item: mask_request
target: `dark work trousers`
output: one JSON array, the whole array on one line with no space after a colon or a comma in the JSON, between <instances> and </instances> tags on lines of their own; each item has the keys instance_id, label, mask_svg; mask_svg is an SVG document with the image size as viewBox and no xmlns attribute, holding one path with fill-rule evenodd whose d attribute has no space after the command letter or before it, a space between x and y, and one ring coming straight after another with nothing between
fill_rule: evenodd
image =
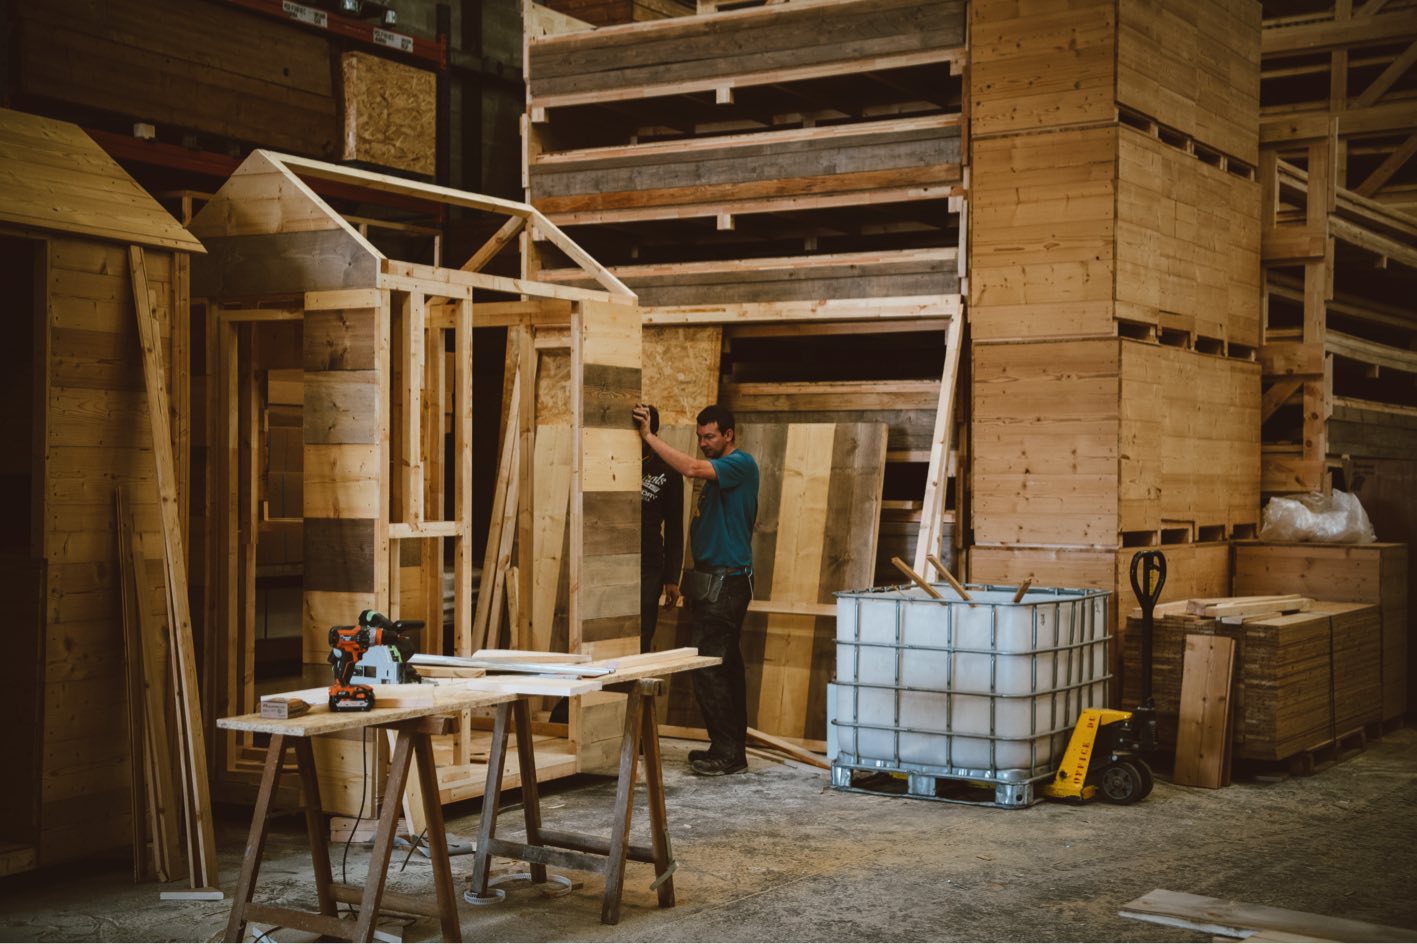
<instances>
[{"instance_id":1,"label":"dark work trousers","mask_svg":"<svg viewBox=\"0 0 1417 944\"><path fill-rule=\"evenodd\" d=\"M747 721L745 672L741 649L741 630L751 596L751 578L746 575L726 577L717 601L693 603L692 643L701 655L722 658L722 664L697 670L691 673L695 695L711 742L710 753L716 756L736 760L745 759Z\"/></svg>"},{"instance_id":2,"label":"dark work trousers","mask_svg":"<svg viewBox=\"0 0 1417 944\"><path fill-rule=\"evenodd\" d=\"M664 586L660 569L656 568L653 572L641 572L640 653L651 652L653 638L656 630L659 613L659 602Z\"/></svg>"}]
</instances>

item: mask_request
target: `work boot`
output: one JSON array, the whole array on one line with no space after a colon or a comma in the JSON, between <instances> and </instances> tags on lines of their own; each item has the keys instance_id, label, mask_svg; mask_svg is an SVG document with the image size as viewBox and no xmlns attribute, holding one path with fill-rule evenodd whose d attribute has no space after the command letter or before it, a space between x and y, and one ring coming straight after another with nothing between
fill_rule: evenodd
<instances>
[{"instance_id":1,"label":"work boot","mask_svg":"<svg viewBox=\"0 0 1417 944\"><path fill-rule=\"evenodd\" d=\"M706 759L713 756L710 750L704 749L698 749L694 750L690 750L687 755L688 761L691 763L698 760Z\"/></svg>"},{"instance_id":2,"label":"work boot","mask_svg":"<svg viewBox=\"0 0 1417 944\"><path fill-rule=\"evenodd\" d=\"M745 758L735 759L714 756L710 755L690 762L690 770L697 775L713 777L747 772L749 768Z\"/></svg>"}]
</instances>

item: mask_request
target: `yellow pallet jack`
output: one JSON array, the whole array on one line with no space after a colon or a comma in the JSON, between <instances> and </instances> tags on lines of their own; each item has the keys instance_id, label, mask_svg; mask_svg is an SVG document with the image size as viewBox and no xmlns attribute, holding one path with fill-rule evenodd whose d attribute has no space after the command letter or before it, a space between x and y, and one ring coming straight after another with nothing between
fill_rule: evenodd
<instances>
[{"instance_id":1,"label":"yellow pallet jack","mask_svg":"<svg viewBox=\"0 0 1417 944\"><path fill-rule=\"evenodd\" d=\"M1153 614L1166 579L1166 560L1160 551L1136 552L1130 564L1130 582L1142 610L1142 703L1132 711L1098 708L1084 708L1075 727L1056 777L1041 790L1043 796L1080 803L1099 797L1107 802L1126 805L1142 800L1152 791L1154 776L1143 755L1156 749L1156 721L1152 687Z\"/></svg>"}]
</instances>

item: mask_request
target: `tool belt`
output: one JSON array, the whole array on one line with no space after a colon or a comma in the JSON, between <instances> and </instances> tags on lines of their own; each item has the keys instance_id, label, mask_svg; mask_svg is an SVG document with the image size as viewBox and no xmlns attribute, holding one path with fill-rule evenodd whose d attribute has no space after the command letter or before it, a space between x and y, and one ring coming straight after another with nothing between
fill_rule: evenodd
<instances>
[{"instance_id":1,"label":"tool belt","mask_svg":"<svg viewBox=\"0 0 1417 944\"><path fill-rule=\"evenodd\" d=\"M681 580L680 588L685 598L694 603L713 603L717 601L727 577L734 576L746 576L751 574L751 569L741 567L735 568L706 565L697 565L691 570L685 571Z\"/></svg>"}]
</instances>

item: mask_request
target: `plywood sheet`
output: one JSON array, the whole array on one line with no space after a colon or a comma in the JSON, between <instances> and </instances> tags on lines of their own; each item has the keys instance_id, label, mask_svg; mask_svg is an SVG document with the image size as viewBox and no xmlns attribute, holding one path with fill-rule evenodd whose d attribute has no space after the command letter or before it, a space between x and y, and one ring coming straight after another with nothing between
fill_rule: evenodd
<instances>
[{"instance_id":1,"label":"plywood sheet","mask_svg":"<svg viewBox=\"0 0 1417 944\"><path fill-rule=\"evenodd\" d=\"M410 171L431 177L436 171L436 77L433 72L364 52L345 52L339 57L343 88L343 160L364 162Z\"/></svg>"}]
</instances>

